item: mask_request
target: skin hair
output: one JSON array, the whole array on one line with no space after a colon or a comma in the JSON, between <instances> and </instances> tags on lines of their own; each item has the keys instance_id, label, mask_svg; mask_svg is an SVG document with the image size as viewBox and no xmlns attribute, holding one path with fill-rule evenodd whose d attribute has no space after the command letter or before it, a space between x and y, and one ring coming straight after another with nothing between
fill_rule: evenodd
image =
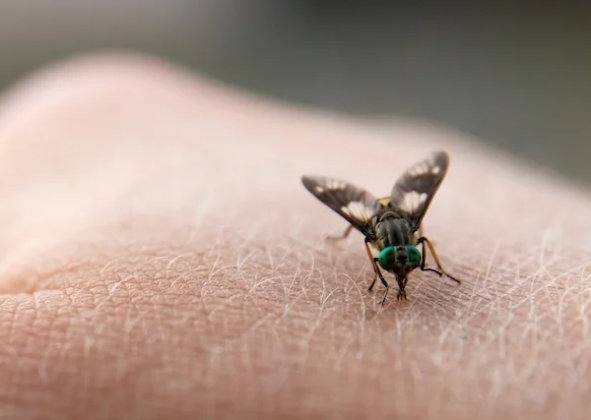
<instances>
[{"instance_id":1,"label":"skin hair","mask_svg":"<svg viewBox=\"0 0 591 420\"><path fill-rule=\"evenodd\" d=\"M418 122L363 120L293 106L246 94L149 57L114 53L74 58L38 72L6 92L0 105L0 288L0 330L0 412L3 418L140 419L248 418L269 419L524 419L584 418L589 413L590 342L588 265L591 246L588 193L576 186L489 149L467 135ZM449 171L424 220L424 234L433 240L446 270L463 280L462 286L429 273L413 272L407 285L408 301L396 301L394 292L380 308L381 285L367 293L373 274L359 233L338 244L325 242L326 234L341 234L347 223L312 197L299 182L303 173L321 173L348 180L384 196L404 169L437 148L447 150L451 159ZM386 273L386 279L396 291L396 281Z\"/></svg>"}]
</instances>

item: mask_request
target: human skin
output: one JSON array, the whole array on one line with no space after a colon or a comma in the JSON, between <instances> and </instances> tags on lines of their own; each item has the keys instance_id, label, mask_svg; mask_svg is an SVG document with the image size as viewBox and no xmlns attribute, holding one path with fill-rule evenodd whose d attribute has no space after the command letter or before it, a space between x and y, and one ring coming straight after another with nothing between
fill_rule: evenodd
<instances>
[{"instance_id":1,"label":"human skin","mask_svg":"<svg viewBox=\"0 0 591 420\"><path fill-rule=\"evenodd\" d=\"M154 59L122 54L107 54L66 61L29 78L6 93L0 107L0 276L3 295L0 302L0 413L2 418L95 419L238 419L461 419L586 418L589 411L590 344L588 263L591 239L587 214L591 204L585 191L485 147L460 133L419 123L367 121L293 107L225 87ZM323 174L344 178L383 196L405 168L438 148L450 152L450 169L424 220L424 230L436 246L445 268L464 281L461 285L429 273L413 272L407 285L408 301L397 301L395 281L384 307L378 305L384 289L366 290L373 277L359 232L339 243L326 243L325 235L342 233L347 223L315 199L300 184L302 173Z\"/></svg>"}]
</instances>

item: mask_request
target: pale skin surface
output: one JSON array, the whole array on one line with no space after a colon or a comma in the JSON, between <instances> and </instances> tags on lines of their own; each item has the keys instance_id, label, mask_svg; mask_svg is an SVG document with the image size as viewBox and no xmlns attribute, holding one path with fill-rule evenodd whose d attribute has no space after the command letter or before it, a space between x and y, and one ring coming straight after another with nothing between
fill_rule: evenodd
<instances>
[{"instance_id":1,"label":"pale skin surface","mask_svg":"<svg viewBox=\"0 0 591 420\"><path fill-rule=\"evenodd\" d=\"M2 291L0 310L0 407L3 418L164 419L205 418L398 419L587 418L590 403L589 257L591 250L589 211L591 204L585 193L491 153L461 134L404 122L380 125L269 102L213 83L170 66L143 58L113 55L81 59L44 71L5 95L0 107L0 268ZM383 309L378 305L383 289L366 290L373 276L359 232L337 245L324 242L325 235L342 233L347 223L305 191L298 178L304 173L333 175L364 186L379 196L387 194L396 177L408 166L437 148L450 152L451 168L425 219L424 231L435 243L445 268L465 281L461 286L432 274L413 272L407 287L409 301L397 302L395 281L385 274L393 287Z\"/></svg>"}]
</instances>

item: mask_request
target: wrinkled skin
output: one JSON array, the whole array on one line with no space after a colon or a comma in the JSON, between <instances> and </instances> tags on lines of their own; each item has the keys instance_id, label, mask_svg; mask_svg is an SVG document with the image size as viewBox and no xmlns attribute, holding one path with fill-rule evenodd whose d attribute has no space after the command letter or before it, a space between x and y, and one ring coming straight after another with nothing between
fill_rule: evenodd
<instances>
[{"instance_id":1,"label":"wrinkled skin","mask_svg":"<svg viewBox=\"0 0 591 420\"><path fill-rule=\"evenodd\" d=\"M263 100L216 84L157 60L117 54L81 58L44 70L6 93L0 106L0 165L1 277L0 408L3 418L140 419L248 418L267 419L461 419L586 418L589 411L590 343L588 266L591 244L589 201L585 193L490 151L457 133L425 125L358 121ZM450 152L451 168L424 221L425 234L434 240L445 268L465 281L459 285L430 273L412 272L407 285L408 301L397 301L391 293L383 308L378 304L383 290L378 283L371 294L365 290L374 276L358 232L336 245L324 242L325 235L339 233L347 224L306 192L298 180L303 173L321 173L347 179L380 195L388 191L403 169L436 148Z\"/></svg>"}]
</instances>

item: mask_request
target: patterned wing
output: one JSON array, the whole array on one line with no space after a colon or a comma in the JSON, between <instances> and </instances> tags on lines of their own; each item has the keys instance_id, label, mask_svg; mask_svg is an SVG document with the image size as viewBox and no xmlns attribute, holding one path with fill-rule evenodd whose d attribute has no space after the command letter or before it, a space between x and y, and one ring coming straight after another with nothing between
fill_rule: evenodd
<instances>
[{"instance_id":1,"label":"patterned wing","mask_svg":"<svg viewBox=\"0 0 591 420\"><path fill-rule=\"evenodd\" d=\"M447 153L443 151L438 151L431 154L408 169L397 181L392 190L391 197L391 206L400 209L409 214L411 228L414 232L419 228L423 218L433 198L445 176L449 165L449 157Z\"/></svg>"},{"instance_id":2,"label":"patterned wing","mask_svg":"<svg viewBox=\"0 0 591 420\"><path fill-rule=\"evenodd\" d=\"M383 209L383 207L372 194L363 189L349 183L337 179L320 176L311 176L307 175L302 177L302 182L306 189L323 203L340 215L367 237L373 238L375 236L371 221L372 217L379 211Z\"/></svg>"}]
</instances>

